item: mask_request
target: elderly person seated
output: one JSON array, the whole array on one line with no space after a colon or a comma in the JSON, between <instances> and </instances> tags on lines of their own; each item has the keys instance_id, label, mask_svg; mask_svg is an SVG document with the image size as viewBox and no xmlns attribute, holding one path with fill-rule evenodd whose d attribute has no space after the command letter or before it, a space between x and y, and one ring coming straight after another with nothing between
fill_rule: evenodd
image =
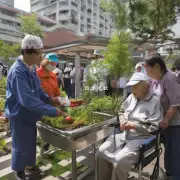
<instances>
[{"instance_id":1,"label":"elderly person seated","mask_svg":"<svg viewBox=\"0 0 180 180\"><path fill-rule=\"evenodd\" d=\"M127 180L128 176L128 173L132 167L132 165L138 162L138 154L139 146L144 143L147 139L151 137L153 132L157 131L159 126L160 121L163 119L163 111L160 102L157 97L153 94L149 88L149 77L143 73L134 73L130 80L127 84L127 86L131 86L132 90L132 94L126 99L122 106L124 113L119 117L120 121L120 128L122 133L110 136L100 147L96 155L99 159L100 164L99 171L100 180Z\"/></svg>"}]
</instances>

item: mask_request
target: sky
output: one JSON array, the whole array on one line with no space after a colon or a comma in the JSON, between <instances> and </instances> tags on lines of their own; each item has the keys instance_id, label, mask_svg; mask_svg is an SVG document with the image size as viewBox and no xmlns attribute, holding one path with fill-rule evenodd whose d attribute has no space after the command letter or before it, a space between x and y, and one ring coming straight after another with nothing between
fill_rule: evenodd
<instances>
[{"instance_id":1,"label":"sky","mask_svg":"<svg viewBox=\"0 0 180 180\"><path fill-rule=\"evenodd\" d=\"M30 0L15 0L15 8L22 9L22 10L30 12Z\"/></svg>"}]
</instances>

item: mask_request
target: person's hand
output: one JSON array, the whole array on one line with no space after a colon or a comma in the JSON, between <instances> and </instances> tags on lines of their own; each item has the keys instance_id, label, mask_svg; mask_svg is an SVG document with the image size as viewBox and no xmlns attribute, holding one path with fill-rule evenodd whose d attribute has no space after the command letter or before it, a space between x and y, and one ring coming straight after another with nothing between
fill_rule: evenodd
<instances>
[{"instance_id":1,"label":"person's hand","mask_svg":"<svg viewBox=\"0 0 180 180\"><path fill-rule=\"evenodd\" d=\"M51 99L52 104L55 106L57 106L61 105L59 99L59 97L55 97Z\"/></svg>"},{"instance_id":2,"label":"person's hand","mask_svg":"<svg viewBox=\"0 0 180 180\"><path fill-rule=\"evenodd\" d=\"M165 129L169 126L169 120L167 119L163 119L160 123L160 128Z\"/></svg>"},{"instance_id":3,"label":"person's hand","mask_svg":"<svg viewBox=\"0 0 180 180\"><path fill-rule=\"evenodd\" d=\"M6 117L2 116L0 116L0 124L3 124L9 121L8 120Z\"/></svg>"},{"instance_id":4,"label":"person's hand","mask_svg":"<svg viewBox=\"0 0 180 180\"><path fill-rule=\"evenodd\" d=\"M125 125L125 130L129 130L137 128L136 127L135 123L131 122L127 122Z\"/></svg>"},{"instance_id":5,"label":"person's hand","mask_svg":"<svg viewBox=\"0 0 180 180\"><path fill-rule=\"evenodd\" d=\"M125 130L125 126L128 122L129 121L124 121L120 123L120 130L124 131Z\"/></svg>"},{"instance_id":6,"label":"person's hand","mask_svg":"<svg viewBox=\"0 0 180 180\"><path fill-rule=\"evenodd\" d=\"M62 116L63 116L67 117L68 115L68 114L58 109L57 110L57 117Z\"/></svg>"}]
</instances>

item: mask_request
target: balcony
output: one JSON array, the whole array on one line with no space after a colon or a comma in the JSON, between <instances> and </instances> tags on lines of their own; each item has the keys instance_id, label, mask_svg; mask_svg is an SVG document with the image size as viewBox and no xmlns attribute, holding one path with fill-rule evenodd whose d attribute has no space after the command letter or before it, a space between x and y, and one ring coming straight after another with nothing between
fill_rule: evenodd
<instances>
[{"instance_id":1,"label":"balcony","mask_svg":"<svg viewBox=\"0 0 180 180\"><path fill-rule=\"evenodd\" d=\"M72 0L74 4L75 3L78 4L79 2L79 0Z\"/></svg>"},{"instance_id":2,"label":"balcony","mask_svg":"<svg viewBox=\"0 0 180 180\"><path fill-rule=\"evenodd\" d=\"M78 7L74 6L71 6L71 9L77 12L78 12Z\"/></svg>"},{"instance_id":3,"label":"balcony","mask_svg":"<svg viewBox=\"0 0 180 180\"><path fill-rule=\"evenodd\" d=\"M46 8L45 9L45 14L48 15L55 13L56 13L56 6L57 8L56 4L54 4Z\"/></svg>"},{"instance_id":4,"label":"balcony","mask_svg":"<svg viewBox=\"0 0 180 180\"><path fill-rule=\"evenodd\" d=\"M78 26L73 24L70 24L66 27L74 31L75 32L77 32L78 28Z\"/></svg>"},{"instance_id":5,"label":"balcony","mask_svg":"<svg viewBox=\"0 0 180 180\"><path fill-rule=\"evenodd\" d=\"M22 34L20 35L15 35L5 34L0 32L0 39L2 39L4 41L15 43L21 43L22 39L23 35ZM22 37L20 37L21 35Z\"/></svg>"},{"instance_id":6,"label":"balcony","mask_svg":"<svg viewBox=\"0 0 180 180\"><path fill-rule=\"evenodd\" d=\"M70 15L68 14L59 14L59 20L61 21L65 21L70 19Z\"/></svg>"},{"instance_id":7,"label":"balcony","mask_svg":"<svg viewBox=\"0 0 180 180\"><path fill-rule=\"evenodd\" d=\"M1 13L0 14L1 19L3 19L11 21L20 23L20 22L19 18L16 18L11 16L5 15Z\"/></svg>"},{"instance_id":8,"label":"balcony","mask_svg":"<svg viewBox=\"0 0 180 180\"><path fill-rule=\"evenodd\" d=\"M90 18L92 18L92 14L87 13L87 17Z\"/></svg>"},{"instance_id":9,"label":"balcony","mask_svg":"<svg viewBox=\"0 0 180 180\"><path fill-rule=\"evenodd\" d=\"M78 25L78 19L75 17L71 17L71 23L76 25L77 23Z\"/></svg>"},{"instance_id":10,"label":"balcony","mask_svg":"<svg viewBox=\"0 0 180 180\"><path fill-rule=\"evenodd\" d=\"M80 30L82 32L86 31L85 30L84 27L81 27Z\"/></svg>"},{"instance_id":11,"label":"balcony","mask_svg":"<svg viewBox=\"0 0 180 180\"><path fill-rule=\"evenodd\" d=\"M20 28L16 28L15 26L11 26L7 24L4 24L0 23L0 29L12 31L20 33Z\"/></svg>"},{"instance_id":12,"label":"balcony","mask_svg":"<svg viewBox=\"0 0 180 180\"><path fill-rule=\"evenodd\" d=\"M34 1L31 0L31 4L32 6L40 1L41 0L32 0Z\"/></svg>"}]
</instances>

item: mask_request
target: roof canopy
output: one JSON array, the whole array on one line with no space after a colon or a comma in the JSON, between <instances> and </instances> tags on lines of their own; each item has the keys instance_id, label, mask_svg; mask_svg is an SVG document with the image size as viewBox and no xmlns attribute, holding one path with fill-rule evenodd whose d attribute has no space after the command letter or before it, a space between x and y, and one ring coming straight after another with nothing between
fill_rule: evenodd
<instances>
[{"instance_id":1,"label":"roof canopy","mask_svg":"<svg viewBox=\"0 0 180 180\"><path fill-rule=\"evenodd\" d=\"M95 49L105 50L107 45L109 41L109 38L106 38L90 34L86 36L76 36L73 32L69 30L64 28L60 28L52 32L48 32L45 34L45 38L43 40L44 45L45 49L45 52L56 52L57 54L69 56L75 56L76 53L79 52L81 57L90 58L94 57L93 53Z\"/></svg>"},{"instance_id":2,"label":"roof canopy","mask_svg":"<svg viewBox=\"0 0 180 180\"><path fill-rule=\"evenodd\" d=\"M80 56L86 58L93 58L94 54L93 53L95 49L104 50L106 50L106 47L109 42L110 39L106 37L96 36L98 35L89 34L85 36L79 36L75 35L72 31L65 28L59 28L52 32L46 32L43 41L45 48L45 52L56 52L57 54L67 56L74 57L77 52L80 53ZM143 52L148 49L153 49L155 48L155 44L149 43L144 43L143 44L141 40L134 40L134 45L133 50L134 48L139 52Z\"/></svg>"}]
</instances>

